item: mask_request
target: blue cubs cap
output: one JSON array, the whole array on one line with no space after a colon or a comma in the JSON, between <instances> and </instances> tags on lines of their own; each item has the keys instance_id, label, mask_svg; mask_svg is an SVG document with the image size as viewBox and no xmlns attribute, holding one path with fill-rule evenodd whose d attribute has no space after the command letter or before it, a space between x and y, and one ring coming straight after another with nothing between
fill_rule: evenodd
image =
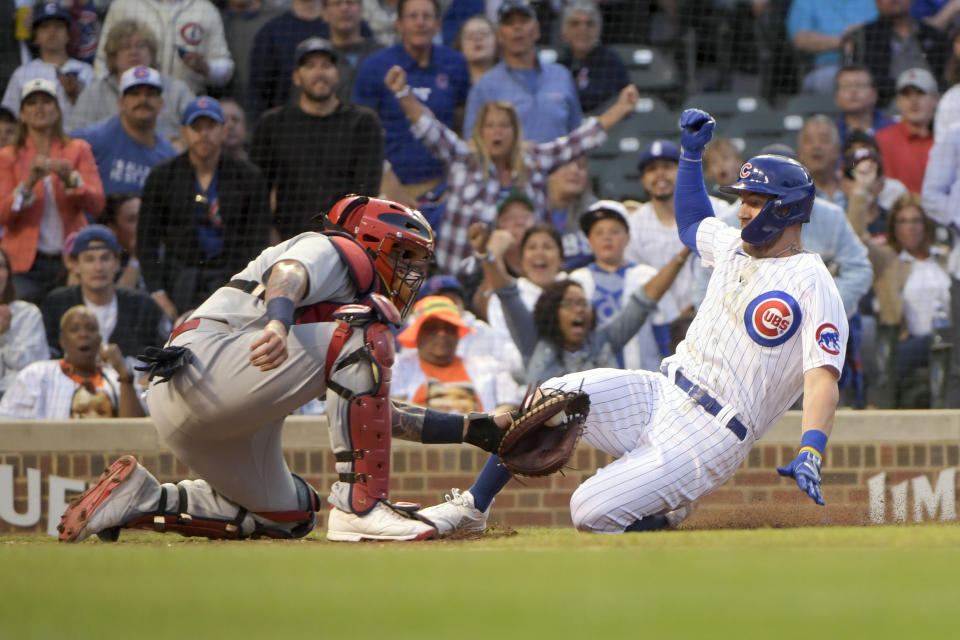
<instances>
[{"instance_id":1,"label":"blue cubs cap","mask_svg":"<svg viewBox=\"0 0 960 640\"><path fill-rule=\"evenodd\" d=\"M463 298L465 294L462 285L455 277L448 275L436 275L426 280L422 286L418 294L418 300L428 296L440 295L444 291L453 291Z\"/></svg>"},{"instance_id":2,"label":"blue cubs cap","mask_svg":"<svg viewBox=\"0 0 960 640\"><path fill-rule=\"evenodd\" d=\"M130 68L121 75L120 88L121 95L126 93L130 89L143 85L150 86L162 91L163 86L160 74L158 71L150 67L140 65Z\"/></svg>"},{"instance_id":3,"label":"blue cubs cap","mask_svg":"<svg viewBox=\"0 0 960 640\"><path fill-rule=\"evenodd\" d=\"M45 2L34 5L32 17L32 28L35 29L41 23L48 20L54 19L62 21L69 27L70 19L69 14L56 2Z\"/></svg>"},{"instance_id":4,"label":"blue cubs cap","mask_svg":"<svg viewBox=\"0 0 960 640\"><path fill-rule=\"evenodd\" d=\"M678 146L673 142L666 140L655 140L644 149L641 154L638 163L638 169L641 174L647 165L654 160L660 159L664 159L679 163L680 152Z\"/></svg>"},{"instance_id":5,"label":"blue cubs cap","mask_svg":"<svg viewBox=\"0 0 960 640\"><path fill-rule=\"evenodd\" d=\"M191 101L185 109L182 118L182 124L188 126L195 120L200 117L207 117L219 123L225 123L220 104L217 100L208 96L200 96Z\"/></svg>"},{"instance_id":6,"label":"blue cubs cap","mask_svg":"<svg viewBox=\"0 0 960 640\"><path fill-rule=\"evenodd\" d=\"M75 256L84 251L91 249L96 249L105 248L115 252L121 251L121 248L113 231L107 227L99 224L95 224L84 227L76 233L76 236L69 254Z\"/></svg>"},{"instance_id":7,"label":"blue cubs cap","mask_svg":"<svg viewBox=\"0 0 960 640\"><path fill-rule=\"evenodd\" d=\"M497 17L498 23L503 21L506 17L514 13L521 13L531 18L536 19L536 12L529 3L522 0L505 0L500 6L497 12Z\"/></svg>"}]
</instances>

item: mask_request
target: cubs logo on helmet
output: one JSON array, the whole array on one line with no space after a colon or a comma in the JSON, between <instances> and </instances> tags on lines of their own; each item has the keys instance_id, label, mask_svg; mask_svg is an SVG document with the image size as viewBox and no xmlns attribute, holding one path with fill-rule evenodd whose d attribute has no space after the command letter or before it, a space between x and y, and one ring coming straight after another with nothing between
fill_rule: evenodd
<instances>
[{"instance_id":1,"label":"cubs logo on helmet","mask_svg":"<svg viewBox=\"0 0 960 640\"><path fill-rule=\"evenodd\" d=\"M769 347L781 345L795 335L801 323L802 315L799 305L795 299L787 293L782 291L770 291L754 298L746 307L744 318L746 331L753 341L762 346Z\"/></svg>"},{"instance_id":2,"label":"cubs logo on helmet","mask_svg":"<svg viewBox=\"0 0 960 640\"><path fill-rule=\"evenodd\" d=\"M750 162L745 162L742 166L739 174L740 178L745 179L750 176L750 172L753 166Z\"/></svg>"},{"instance_id":3,"label":"cubs logo on helmet","mask_svg":"<svg viewBox=\"0 0 960 640\"><path fill-rule=\"evenodd\" d=\"M815 335L818 346L825 352L831 355L839 355L841 349L840 342L840 335L839 331L835 325L828 323L823 323L817 329Z\"/></svg>"}]
</instances>

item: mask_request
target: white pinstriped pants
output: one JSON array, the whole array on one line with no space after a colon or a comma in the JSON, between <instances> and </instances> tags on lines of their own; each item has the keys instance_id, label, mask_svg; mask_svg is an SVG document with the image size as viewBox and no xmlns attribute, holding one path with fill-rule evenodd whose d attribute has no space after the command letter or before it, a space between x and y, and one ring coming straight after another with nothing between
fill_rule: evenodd
<instances>
[{"instance_id":1,"label":"white pinstriped pants","mask_svg":"<svg viewBox=\"0 0 960 640\"><path fill-rule=\"evenodd\" d=\"M591 407L585 425L584 442L617 458L579 486L571 498L571 516L577 530L601 533L622 533L630 524L643 517L665 512L692 502L716 489L733 475L754 442L752 429L742 442L716 418L708 413L661 373L638 370L596 369L547 380L542 387L568 390L581 388L590 395Z\"/></svg>"}]
</instances>

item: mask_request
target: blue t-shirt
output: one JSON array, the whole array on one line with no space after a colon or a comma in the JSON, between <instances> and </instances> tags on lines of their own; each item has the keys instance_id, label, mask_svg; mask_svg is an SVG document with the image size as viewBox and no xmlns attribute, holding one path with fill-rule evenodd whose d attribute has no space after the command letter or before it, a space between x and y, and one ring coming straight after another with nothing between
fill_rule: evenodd
<instances>
[{"instance_id":1,"label":"blue t-shirt","mask_svg":"<svg viewBox=\"0 0 960 640\"><path fill-rule=\"evenodd\" d=\"M619 312L623 305L623 295L626 271L634 265L630 263L623 265L614 272L610 272L600 267L595 262L587 265L594 279L595 288L592 301L598 327L606 324ZM616 354L618 366L624 367L622 350Z\"/></svg>"},{"instance_id":2,"label":"blue t-shirt","mask_svg":"<svg viewBox=\"0 0 960 640\"><path fill-rule=\"evenodd\" d=\"M72 132L72 137L81 138L90 144L104 188L104 193L108 195L119 191L141 192L146 178L152 168L162 161L177 155L176 149L163 136L157 136L155 145L151 148L145 147L129 136L123 128L118 115L102 121L83 127Z\"/></svg>"},{"instance_id":3,"label":"blue t-shirt","mask_svg":"<svg viewBox=\"0 0 960 640\"><path fill-rule=\"evenodd\" d=\"M463 138L470 138L477 115L485 102L497 100L504 100L514 105L522 125L524 141L548 142L565 135L580 125L582 121L582 112L578 95L571 73L564 67L554 63L538 63L536 70L518 70L510 68L502 61L481 77L471 89L468 97L463 129Z\"/></svg>"},{"instance_id":4,"label":"blue t-shirt","mask_svg":"<svg viewBox=\"0 0 960 640\"><path fill-rule=\"evenodd\" d=\"M432 111L435 116L448 127L453 128L454 109L466 102L470 84L469 70L461 53L443 46L433 45L428 67L419 67L400 43L368 56L362 63L357 72L353 88L353 100L356 104L368 107L378 112L385 131L385 155L401 182L405 184L421 182L442 176L445 172L443 164L424 146L413 138L411 125L395 97L384 85L385 74L394 65L399 65L406 71L408 84L413 94Z\"/></svg>"}]
</instances>

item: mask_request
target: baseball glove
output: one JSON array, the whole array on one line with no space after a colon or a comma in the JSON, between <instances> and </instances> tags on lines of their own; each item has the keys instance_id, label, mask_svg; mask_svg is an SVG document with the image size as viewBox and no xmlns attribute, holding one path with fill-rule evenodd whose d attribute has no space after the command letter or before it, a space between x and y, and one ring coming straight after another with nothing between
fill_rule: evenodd
<instances>
[{"instance_id":1,"label":"baseball glove","mask_svg":"<svg viewBox=\"0 0 960 640\"><path fill-rule=\"evenodd\" d=\"M520 410L512 413L513 422L504 433L497 453L503 465L514 475L535 477L549 475L561 469L571 457L582 432L590 405L589 395L581 391L569 392L546 390L541 397L529 404L524 402Z\"/></svg>"}]
</instances>

